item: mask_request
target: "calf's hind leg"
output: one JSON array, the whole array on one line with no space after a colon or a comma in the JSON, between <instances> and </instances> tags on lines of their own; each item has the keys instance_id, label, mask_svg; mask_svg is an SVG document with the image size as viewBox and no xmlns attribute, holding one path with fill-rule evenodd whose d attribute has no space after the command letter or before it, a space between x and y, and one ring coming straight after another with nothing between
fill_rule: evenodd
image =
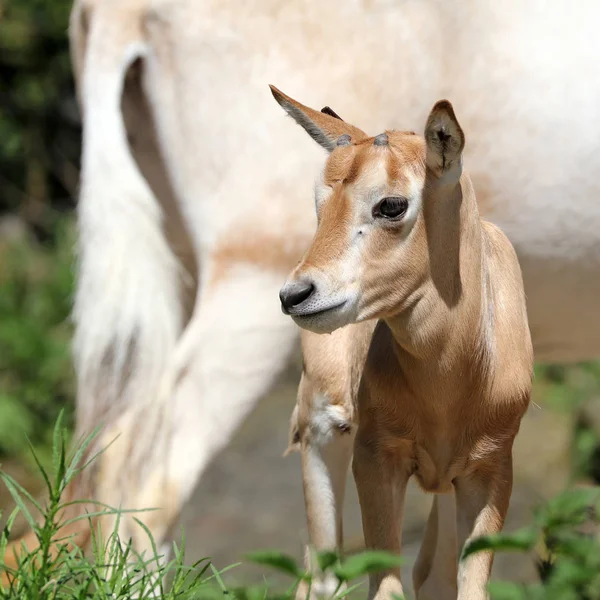
<instances>
[{"instance_id":1,"label":"calf's hind leg","mask_svg":"<svg viewBox=\"0 0 600 600\"><path fill-rule=\"evenodd\" d=\"M456 519L456 505L454 491L452 493L434 496L433 502L419 554L413 570L413 584L417 600L455 600L457 596L457 575L458 545Z\"/></svg>"},{"instance_id":2,"label":"calf's hind leg","mask_svg":"<svg viewBox=\"0 0 600 600\"><path fill-rule=\"evenodd\" d=\"M477 537L501 531L508 508L512 487L512 457L510 451L505 455L497 456L495 461L489 461L485 466L466 476L457 479L455 485L456 493L459 537L461 552L466 542ZM493 561L493 554L489 552L480 552L471 555L459 564L458 581L458 600L488 600L487 587Z\"/></svg>"}]
</instances>

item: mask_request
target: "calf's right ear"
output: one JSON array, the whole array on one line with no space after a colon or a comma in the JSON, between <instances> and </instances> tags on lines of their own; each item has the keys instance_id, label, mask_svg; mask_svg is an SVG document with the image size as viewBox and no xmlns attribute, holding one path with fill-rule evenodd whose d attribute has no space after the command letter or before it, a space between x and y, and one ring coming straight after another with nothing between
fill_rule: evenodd
<instances>
[{"instance_id":1,"label":"calf's right ear","mask_svg":"<svg viewBox=\"0 0 600 600\"><path fill-rule=\"evenodd\" d=\"M462 170L462 154L465 143L464 133L456 118L452 104L447 100L440 100L434 106L427 120L424 136L426 141L426 162L429 169L439 177L446 175L454 176L458 179Z\"/></svg>"}]
</instances>

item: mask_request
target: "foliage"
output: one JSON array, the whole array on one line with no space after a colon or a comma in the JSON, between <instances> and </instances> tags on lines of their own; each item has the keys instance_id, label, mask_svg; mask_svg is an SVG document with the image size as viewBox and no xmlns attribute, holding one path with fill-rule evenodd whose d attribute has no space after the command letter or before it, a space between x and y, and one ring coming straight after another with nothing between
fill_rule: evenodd
<instances>
[{"instance_id":1,"label":"foliage","mask_svg":"<svg viewBox=\"0 0 600 600\"><path fill-rule=\"evenodd\" d=\"M295 578L288 592L275 594L265 588L253 587L227 588L222 575L237 564L218 571L207 557L190 566L185 566L185 545L173 545L173 560L166 563L158 553L149 531L139 519L135 519L150 538L151 556L136 554L131 545L118 538L119 519L124 512L90 501L63 502L62 497L70 481L89 465L96 457L82 465L82 458L100 428L93 432L70 452L66 451L65 431L61 411L53 431L52 470L47 471L33 451L34 457L47 488L48 501L44 507L12 478L0 471L0 477L9 490L17 506L8 520L8 524L0 534L0 557L5 557L11 527L18 513L23 514L39 540L39 548L21 553L16 569L6 566L0 558L0 572L5 571L9 577L8 587L0 589L0 600L28 598L43 600L122 600L130 598L164 600L231 597L256 600L291 598L300 582L311 582L312 576L284 554L271 551L255 553L250 559L258 563L274 567ZM333 552L321 554L320 563L324 571L332 570L340 580L340 585L369 573L399 565L400 557L380 552L365 552L341 561ZM83 519L90 520L93 553L88 557L66 537L60 538L60 528ZM105 541L96 536L93 519L113 516L117 520L112 533ZM75 504L91 505L97 509L64 521L61 517ZM26 500L33 505L41 518L36 518L27 507Z\"/></svg>"},{"instance_id":2,"label":"foliage","mask_svg":"<svg viewBox=\"0 0 600 600\"><path fill-rule=\"evenodd\" d=\"M536 511L531 525L512 534L503 533L477 538L464 549L462 560L474 553L486 550L503 551L531 552L537 548L542 547L542 557L538 563L539 581L531 584L521 584L506 582L491 582L489 588L493 600L600 600L600 487L569 490L543 505Z\"/></svg>"},{"instance_id":3,"label":"foliage","mask_svg":"<svg viewBox=\"0 0 600 600\"><path fill-rule=\"evenodd\" d=\"M23 432L27 434L40 453L48 452L51 427L60 407L67 407L71 416L73 399L73 379L69 356L70 330L68 324L72 286L71 263L72 232L66 225L65 211L71 211L77 184L80 144L80 127L70 63L67 29L72 0L0 0L0 220L3 213L14 213L25 226L27 238L7 245L0 238L0 403L0 456L21 455L25 449Z\"/></svg>"},{"instance_id":4,"label":"foliage","mask_svg":"<svg viewBox=\"0 0 600 600\"><path fill-rule=\"evenodd\" d=\"M293 558L274 551L257 552L247 558L253 562L276 569L292 578L292 586L283 593L272 592L265 586L229 588L223 576L231 567L218 571L207 557L190 567L185 565L185 546L174 544L174 559L167 563L162 561L152 541L152 556L139 556L114 533L103 541L94 537L92 556L87 556L79 549L59 542L59 552L50 552L52 540L56 542L60 516L71 503L62 503L61 497L70 480L91 463L81 465L81 459L97 431L93 433L70 452L66 452L65 434L61 412L53 432L52 471L48 473L38 461L39 468L47 487L49 501L43 507L8 475L0 473L17 506L0 537L0 556L4 556L11 525L20 511L33 528L40 544L37 549L22 555L16 570L10 570L11 582L7 589L0 589L0 599L35 598L42 600L90 599L99 600L132 598L147 599L236 598L243 600L275 600L292 598L300 584L305 584L309 594L313 578ZM465 548L461 560L481 550L529 552L542 548L542 558L539 562L539 581L529 584L493 581L489 587L492 600L600 600L600 539L597 534L600 523L600 488L586 488L567 491L538 508L534 513L531 525L512 534L498 534L475 539ZM327 551L316 554L318 572L334 574L340 582L332 597L343 598L355 590L356 586L343 590L343 586L368 573L400 566L400 557L380 552L363 552L343 560L333 552ZM98 509L71 520L96 518L111 515L119 518L122 512L100 505ZM27 509L27 499L43 517L39 520Z\"/></svg>"},{"instance_id":5,"label":"foliage","mask_svg":"<svg viewBox=\"0 0 600 600\"><path fill-rule=\"evenodd\" d=\"M70 453L65 452L65 434L60 413L53 434L52 473L47 472L36 458L40 471L46 484L49 500L44 508L13 479L5 473L0 474L17 506L0 537L0 556L5 556L10 528L18 512L22 513L34 531L39 543L39 548L20 556L17 569L5 568L10 577L8 589L0 589L0 599L35 598L40 600L129 598L134 595L141 600L155 597L156 589L160 590L160 598L168 599L197 597L194 593L210 579L205 575L211 566L208 559L203 559L191 568L184 566L184 547L174 547L174 560L164 565L156 553L149 558L135 554L130 545L121 543L116 533L121 512L101 505L98 510L62 522L58 519L74 502L62 503L61 498L69 482L90 463L81 466L82 456L98 431L94 432ZM117 515L115 530L104 543L95 535L93 526L92 557L86 557L80 549L57 537L59 528L82 519L96 519L112 515ZM29 500L43 518L39 522L27 508L24 500ZM163 590L166 575L173 575L170 591ZM51 552L53 543L59 543L59 552ZM5 566L0 562L0 570ZM77 501L86 504L99 504Z\"/></svg>"},{"instance_id":6,"label":"foliage","mask_svg":"<svg viewBox=\"0 0 600 600\"><path fill-rule=\"evenodd\" d=\"M329 550L315 553L316 563L320 567L313 573L307 572L298 564L294 558L279 552L267 551L250 554L247 558L251 561L261 565L269 566L291 577L295 580L289 593L296 590L297 586L302 582L307 582L307 595L311 594L310 589L314 576L325 577L329 574L333 574L338 582L337 587L333 593L333 597L340 598L347 596L360 584L347 589L343 588L351 581L368 574L398 567L402 564L402 557L382 551L364 551L353 555L347 558L342 558L335 552Z\"/></svg>"},{"instance_id":7,"label":"foliage","mask_svg":"<svg viewBox=\"0 0 600 600\"><path fill-rule=\"evenodd\" d=\"M572 365L542 364L535 365L534 398L538 398L540 402L554 410L569 412L577 416L573 438L572 451L573 479L588 478L600 484L600 362L589 362Z\"/></svg>"},{"instance_id":8,"label":"foliage","mask_svg":"<svg viewBox=\"0 0 600 600\"><path fill-rule=\"evenodd\" d=\"M21 455L27 447L25 433L41 454L51 446L52 428L48 425L54 422L60 409L66 407L70 425L73 408L73 372L69 350L71 331L69 320L73 290L72 251L74 236L72 224L66 220L61 220L57 229L56 244L45 246L22 241L9 244L0 254L1 267L0 274L0 455Z\"/></svg>"},{"instance_id":9,"label":"foliage","mask_svg":"<svg viewBox=\"0 0 600 600\"><path fill-rule=\"evenodd\" d=\"M72 208L77 181L80 140L80 126L72 79L67 33L68 17L73 0L9 0L5 3L0 0L0 212L17 212L42 238L53 237L56 209Z\"/></svg>"}]
</instances>

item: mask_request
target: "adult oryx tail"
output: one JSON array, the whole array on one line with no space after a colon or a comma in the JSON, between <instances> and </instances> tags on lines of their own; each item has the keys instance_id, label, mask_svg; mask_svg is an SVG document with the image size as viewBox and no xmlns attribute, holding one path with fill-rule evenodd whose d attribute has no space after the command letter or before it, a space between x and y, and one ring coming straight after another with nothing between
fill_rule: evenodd
<instances>
[{"instance_id":1,"label":"adult oryx tail","mask_svg":"<svg viewBox=\"0 0 600 600\"><path fill-rule=\"evenodd\" d=\"M78 278L74 311L75 325L74 352L77 375L77 431L83 435L102 422L109 426L98 442L105 446L117 434L122 437L104 460L93 486L88 491L97 499L138 509L147 507L127 506L135 494L136 483L152 465L138 464L132 456L133 437L151 436L147 421L161 413L154 403L166 398L160 391L169 360L182 329L183 313L180 288L181 274L180 266L165 237L161 206L131 154L121 108L126 73L133 62L148 57L149 47L144 35L143 3L137 3L135 10L114 12L114 3L97 3L84 41L84 13L73 12L71 24L71 41L76 69L79 73L78 90L84 120L81 187L78 213L79 235ZM136 450L153 444L152 440L136 439ZM127 490L128 498L119 496L119 489Z\"/></svg>"},{"instance_id":2,"label":"adult oryx tail","mask_svg":"<svg viewBox=\"0 0 600 600\"><path fill-rule=\"evenodd\" d=\"M74 358L77 376L77 436L85 435L99 425L108 425L87 452L88 457L95 454L120 433L116 445L74 481L68 492L70 499L92 499L115 504L127 505L127 498L120 498L121 489L131 491L132 483L121 487L120 481L131 476L132 465L128 450L133 436L145 434L134 424L150 412L148 405L156 401L169 358L182 328L182 314L179 264L168 243L163 230L163 216L160 204L140 171L130 150L121 105L126 73L134 61L147 57L148 46L144 37L142 16L125 7L115 15L113 3L95 3L92 16L79 1L71 14L70 39L79 103L84 116L81 182L78 210L78 243L77 280L74 311ZM38 544L31 532L24 539L29 548ZM6 555L7 564L14 562L13 551L20 541ZM89 528L87 520L81 520L78 529Z\"/></svg>"},{"instance_id":3,"label":"adult oryx tail","mask_svg":"<svg viewBox=\"0 0 600 600\"><path fill-rule=\"evenodd\" d=\"M161 206L140 171L129 148L121 107L125 76L133 62L146 56L149 49L143 37L143 20L139 15L117 14L110 11L111 3L97 3L85 43L81 42L83 13L72 13L71 31L75 65L80 67L78 86L80 103L84 116L81 187L78 211L79 240L78 275L74 313L76 327L74 349L78 381L77 420L79 429L89 431L108 415L112 416L129 406L150 403L157 392L168 359L182 328L182 312L179 289L179 264L167 242L163 229Z\"/></svg>"}]
</instances>

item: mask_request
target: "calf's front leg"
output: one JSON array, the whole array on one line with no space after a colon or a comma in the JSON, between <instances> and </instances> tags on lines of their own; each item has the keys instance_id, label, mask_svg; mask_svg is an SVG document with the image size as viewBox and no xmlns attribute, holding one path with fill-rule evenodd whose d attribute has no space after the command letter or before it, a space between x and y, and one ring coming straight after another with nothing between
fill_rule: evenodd
<instances>
[{"instance_id":1,"label":"calf's front leg","mask_svg":"<svg viewBox=\"0 0 600 600\"><path fill-rule=\"evenodd\" d=\"M459 540L461 552L467 542L480 536L496 533L502 530L510 499L512 488L512 454L510 450L501 455L496 455L493 460L488 460L473 472L455 481ZM458 600L488 600L487 586L493 563L493 552L480 552L471 555L460 562L458 573Z\"/></svg>"},{"instance_id":2,"label":"calf's front leg","mask_svg":"<svg viewBox=\"0 0 600 600\"><path fill-rule=\"evenodd\" d=\"M298 402L291 418L289 451L299 448L301 453L303 487L310 546L306 547L305 566L313 575L310 598L330 598L336 590L341 590L338 579L330 571L324 577L314 559L314 551L332 550L343 551L343 508L348 470L352 454L356 426L351 416L352 411L348 403L336 404L332 403L329 395L316 386L304 372L299 385ZM304 581L298 588L296 596L298 600L306 600L309 587Z\"/></svg>"},{"instance_id":3,"label":"calf's front leg","mask_svg":"<svg viewBox=\"0 0 600 600\"><path fill-rule=\"evenodd\" d=\"M343 551L343 508L347 474L352 454L354 436L351 432L343 433L335 431L329 440L307 440L302 447L302 461L303 483L310 543L314 551L331 550ZM312 596L319 598L330 598L338 587L338 579L330 573L322 579L318 577L312 581ZM307 548L306 564L310 571L314 572L316 565L312 564L311 548ZM299 589L298 596L306 597L303 589Z\"/></svg>"},{"instance_id":4,"label":"calf's front leg","mask_svg":"<svg viewBox=\"0 0 600 600\"><path fill-rule=\"evenodd\" d=\"M402 521L405 496L409 475L402 465L383 455L361 437L360 426L355 443L353 462L353 472L357 488L362 517L364 537L367 549L375 549L400 554L401 544L399 533ZM369 578L369 600L392 600L392 595L403 595L399 567L371 574Z\"/></svg>"}]
</instances>

